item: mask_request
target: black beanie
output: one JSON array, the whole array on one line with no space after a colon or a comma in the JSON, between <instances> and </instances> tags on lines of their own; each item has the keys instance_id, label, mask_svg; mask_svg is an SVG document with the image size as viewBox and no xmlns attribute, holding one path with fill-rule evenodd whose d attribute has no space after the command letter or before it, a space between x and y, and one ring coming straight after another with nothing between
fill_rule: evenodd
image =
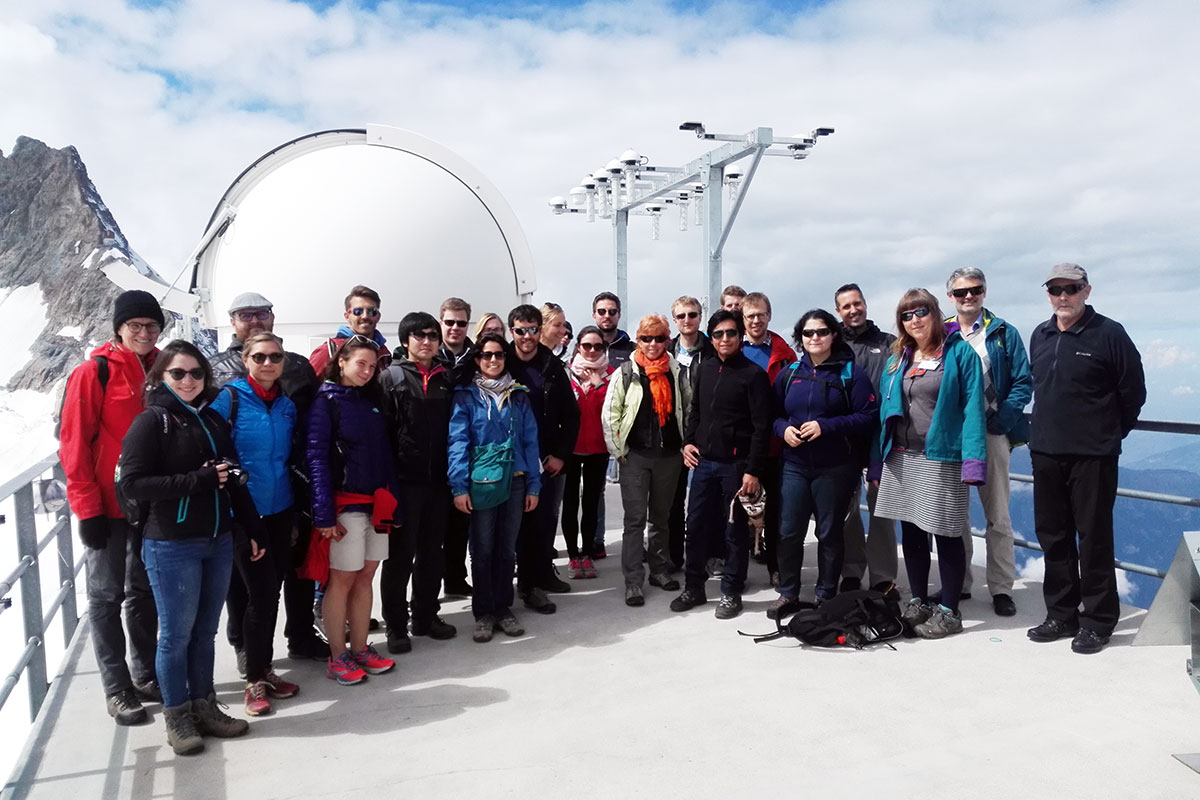
<instances>
[{"instance_id":1,"label":"black beanie","mask_svg":"<svg viewBox=\"0 0 1200 800\"><path fill-rule=\"evenodd\" d=\"M160 327L165 327L164 315L158 301L148 292L140 290L129 290L120 294L114 302L113 321L114 333L127 321L136 318L148 318L156 321Z\"/></svg>"}]
</instances>

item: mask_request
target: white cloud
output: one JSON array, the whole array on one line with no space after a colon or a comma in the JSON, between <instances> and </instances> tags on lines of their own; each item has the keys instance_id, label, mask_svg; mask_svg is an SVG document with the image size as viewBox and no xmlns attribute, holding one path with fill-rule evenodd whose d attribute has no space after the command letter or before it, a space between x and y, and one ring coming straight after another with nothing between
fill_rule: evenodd
<instances>
[{"instance_id":1,"label":"white cloud","mask_svg":"<svg viewBox=\"0 0 1200 800\"><path fill-rule=\"evenodd\" d=\"M1195 391L1192 386L1183 385L1174 387L1170 391L1170 395L1178 397L1186 397L1194 395Z\"/></svg>"},{"instance_id":2,"label":"white cloud","mask_svg":"<svg viewBox=\"0 0 1200 800\"><path fill-rule=\"evenodd\" d=\"M1142 345L1141 350L1144 366L1149 369L1171 369L1195 364L1200 362L1200 351L1193 347L1162 339L1155 339Z\"/></svg>"}]
</instances>

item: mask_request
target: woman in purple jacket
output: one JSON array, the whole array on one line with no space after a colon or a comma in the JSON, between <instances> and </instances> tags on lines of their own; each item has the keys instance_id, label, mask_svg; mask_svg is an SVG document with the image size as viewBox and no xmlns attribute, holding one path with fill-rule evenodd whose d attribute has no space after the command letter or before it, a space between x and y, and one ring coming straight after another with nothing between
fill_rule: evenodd
<instances>
[{"instance_id":1,"label":"woman in purple jacket","mask_svg":"<svg viewBox=\"0 0 1200 800\"><path fill-rule=\"evenodd\" d=\"M314 528L330 541L330 569L323 602L323 619L329 635L330 658L326 675L344 685L360 684L368 674L381 674L394 668L394 660L381 657L367 641L372 603L372 584L379 562L387 558L390 525L395 517L397 487L395 465L383 395L377 377L377 344L364 336L353 336L343 343L325 368L324 379L311 408L307 427L306 457L311 483ZM348 623L350 631L350 651L340 634Z\"/></svg>"}]
</instances>

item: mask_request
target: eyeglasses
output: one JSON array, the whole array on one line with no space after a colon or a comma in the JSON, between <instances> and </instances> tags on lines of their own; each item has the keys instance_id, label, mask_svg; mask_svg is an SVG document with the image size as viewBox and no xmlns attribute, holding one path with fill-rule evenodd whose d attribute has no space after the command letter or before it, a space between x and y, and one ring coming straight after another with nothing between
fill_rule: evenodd
<instances>
[{"instance_id":1,"label":"eyeglasses","mask_svg":"<svg viewBox=\"0 0 1200 800\"><path fill-rule=\"evenodd\" d=\"M364 346L374 350L379 350L379 345L374 340L360 334L356 334L345 341L343 347L347 348Z\"/></svg>"},{"instance_id":2,"label":"eyeglasses","mask_svg":"<svg viewBox=\"0 0 1200 800\"><path fill-rule=\"evenodd\" d=\"M233 316L241 322L265 321L272 316L272 311L268 309L260 309L258 310L243 310L236 312Z\"/></svg>"},{"instance_id":3,"label":"eyeglasses","mask_svg":"<svg viewBox=\"0 0 1200 800\"><path fill-rule=\"evenodd\" d=\"M641 335L638 337L640 342L645 343L663 343L667 341L667 336L663 335Z\"/></svg>"},{"instance_id":4,"label":"eyeglasses","mask_svg":"<svg viewBox=\"0 0 1200 800\"><path fill-rule=\"evenodd\" d=\"M171 368L164 371L173 381L178 382L182 381L186 377L190 377L196 381L202 381L205 377L205 372L203 368L199 367L187 370L180 368Z\"/></svg>"},{"instance_id":5,"label":"eyeglasses","mask_svg":"<svg viewBox=\"0 0 1200 800\"><path fill-rule=\"evenodd\" d=\"M426 341L436 341L440 340L440 336L439 332L430 330L411 332L408 338Z\"/></svg>"},{"instance_id":6,"label":"eyeglasses","mask_svg":"<svg viewBox=\"0 0 1200 800\"><path fill-rule=\"evenodd\" d=\"M532 336L537 335L540 331L540 326L529 326L527 327L514 327L511 329L515 336Z\"/></svg>"},{"instance_id":7,"label":"eyeglasses","mask_svg":"<svg viewBox=\"0 0 1200 800\"><path fill-rule=\"evenodd\" d=\"M727 329L718 329L713 331L710 336L714 339L731 338L737 337L740 335L736 328L729 328Z\"/></svg>"},{"instance_id":8,"label":"eyeglasses","mask_svg":"<svg viewBox=\"0 0 1200 800\"><path fill-rule=\"evenodd\" d=\"M1068 285L1049 287L1045 290L1053 297L1058 297L1065 293L1069 296L1073 296L1086 289L1086 284L1068 284Z\"/></svg>"},{"instance_id":9,"label":"eyeglasses","mask_svg":"<svg viewBox=\"0 0 1200 800\"><path fill-rule=\"evenodd\" d=\"M349 309L349 311L353 316L360 317L364 315L370 318L375 318L380 316L380 309L376 307L357 307Z\"/></svg>"},{"instance_id":10,"label":"eyeglasses","mask_svg":"<svg viewBox=\"0 0 1200 800\"><path fill-rule=\"evenodd\" d=\"M954 289L950 292L954 297L960 299L967 297L968 295L981 296L985 293L986 289L983 285Z\"/></svg>"},{"instance_id":11,"label":"eyeglasses","mask_svg":"<svg viewBox=\"0 0 1200 800\"><path fill-rule=\"evenodd\" d=\"M930 315L931 311L928 307L921 307L913 310L902 312L900 316L903 322L911 321L914 317L920 318L924 318Z\"/></svg>"},{"instance_id":12,"label":"eyeglasses","mask_svg":"<svg viewBox=\"0 0 1200 800\"><path fill-rule=\"evenodd\" d=\"M770 316L767 312L755 312L753 313L744 314L744 318L748 321L768 320Z\"/></svg>"},{"instance_id":13,"label":"eyeglasses","mask_svg":"<svg viewBox=\"0 0 1200 800\"><path fill-rule=\"evenodd\" d=\"M803 338L822 338L831 335L832 331L828 327L824 328L805 329L800 332Z\"/></svg>"},{"instance_id":14,"label":"eyeglasses","mask_svg":"<svg viewBox=\"0 0 1200 800\"><path fill-rule=\"evenodd\" d=\"M481 351L476 357L480 360L504 360L506 355L504 351L495 350Z\"/></svg>"},{"instance_id":15,"label":"eyeglasses","mask_svg":"<svg viewBox=\"0 0 1200 800\"><path fill-rule=\"evenodd\" d=\"M594 308L594 314L601 316L619 316L621 312L619 309L611 308Z\"/></svg>"},{"instance_id":16,"label":"eyeglasses","mask_svg":"<svg viewBox=\"0 0 1200 800\"><path fill-rule=\"evenodd\" d=\"M141 333L143 330L149 334L155 335L161 332L162 327L156 323L141 323L132 321L128 321L124 323L128 328L131 333L136 334Z\"/></svg>"},{"instance_id":17,"label":"eyeglasses","mask_svg":"<svg viewBox=\"0 0 1200 800\"><path fill-rule=\"evenodd\" d=\"M280 352L265 353L257 352L248 356L257 364L263 364L268 361L273 364L277 364L282 362L284 358L284 354Z\"/></svg>"},{"instance_id":18,"label":"eyeglasses","mask_svg":"<svg viewBox=\"0 0 1200 800\"><path fill-rule=\"evenodd\" d=\"M441 321L443 325L449 328L457 327L466 328L469 322L465 320L459 320L445 319Z\"/></svg>"},{"instance_id":19,"label":"eyeglasses","mask_svg":"<svg viewBox=\"0 0 1200 800\"><path fill-rule=\"evenodd\" d=\"M675 314L674 317L676 320L693 319L697 319L699 316L699 312L695 311L691 311L687 312L683 312Z\"/></svg>"},{"instance_id":20,"label":"eyeglasses","mask_svg":"<svg viewBox=\"0 0 1200 800\"><path fill-rule=\"evenodd\" d=\"M580 343L579 345L580 349L587 351L603 351L606 347L605 343Z\"/></svg>"}]
</instances>

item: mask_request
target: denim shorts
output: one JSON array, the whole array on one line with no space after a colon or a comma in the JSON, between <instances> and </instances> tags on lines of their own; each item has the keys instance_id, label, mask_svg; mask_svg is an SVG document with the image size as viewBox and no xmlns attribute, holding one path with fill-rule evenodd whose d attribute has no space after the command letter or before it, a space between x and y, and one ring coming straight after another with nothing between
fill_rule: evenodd
<instances>
[{"instance_id":1,"label":"denim shorts","mask_svg":"<svg viewBox=\"0 0 1200 800\"><path fill-rule=\"evenodd\" d=\"M389 541L388 534L376 533L371 523L371 515L360 512L345 512L337 516L337 521L347 532L340 541L332 541L330 545L330 567L337 570L354 572L362 569L366 561L383 561L388 557Z\"/></svg>"}]
</instances>

